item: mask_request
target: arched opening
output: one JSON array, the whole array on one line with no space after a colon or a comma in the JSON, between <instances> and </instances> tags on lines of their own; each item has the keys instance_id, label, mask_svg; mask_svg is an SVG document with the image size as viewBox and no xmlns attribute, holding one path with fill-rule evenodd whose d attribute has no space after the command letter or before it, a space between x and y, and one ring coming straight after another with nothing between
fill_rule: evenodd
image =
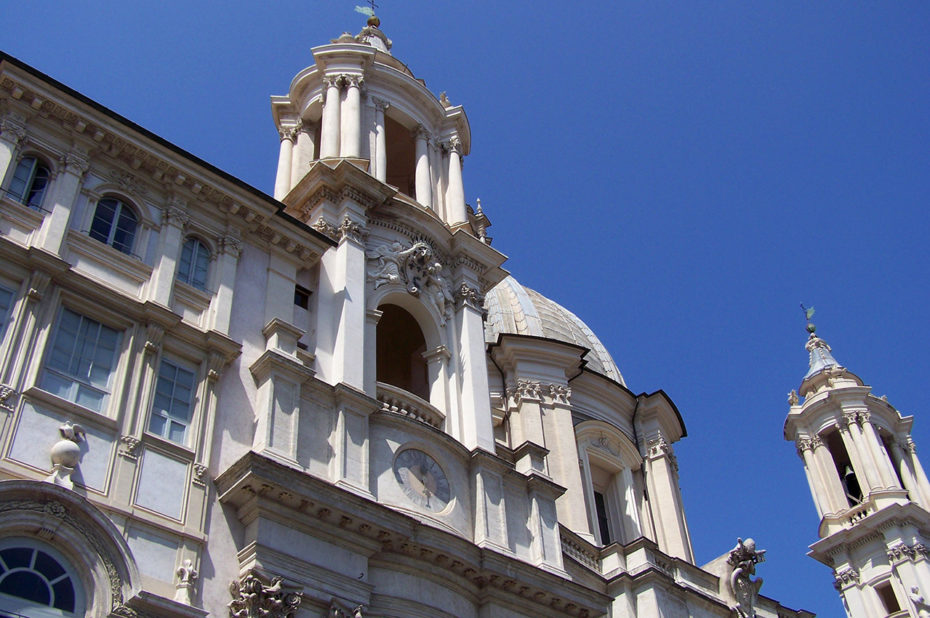
<instances>
[{"instance_id":1,"label":"arched opening","mask_svg":"<svg viewBox=\"0 0 930 618\"><path fill-rule=\"evenodd\" d=\"M410 130L389 116L385 116L386 164L387 162L386 177L387 183L398 188L401 192L415 198L415 163L415 142Z\"/></svg>"},{"instance_id":2,"label":"arched opening","mask_svg":"<svg viewBox=\"0 0 930 618\"><path fill-rule=\"evenodd\" d=\"M856 474L853 468L850 457L846 449L839 431L833 430L822 438L832 457L846 496L849 506L854 506L862 502L864 496Z\"/></svg>"},{"instance_id":3,"label":"arched opening","mask_svg":"<svg viewBox=\"0 0 930 618\"><path fill-rule=\"evenodd\" d=\"M426 351L426 343L421 329L411 314L397 305L387 304L378 307L382 314L377 326L376 354L377 358L376 371L377 381L401 388L429 402L429 386L427 364L422 354Z\"/></svg>"}]
</instances>

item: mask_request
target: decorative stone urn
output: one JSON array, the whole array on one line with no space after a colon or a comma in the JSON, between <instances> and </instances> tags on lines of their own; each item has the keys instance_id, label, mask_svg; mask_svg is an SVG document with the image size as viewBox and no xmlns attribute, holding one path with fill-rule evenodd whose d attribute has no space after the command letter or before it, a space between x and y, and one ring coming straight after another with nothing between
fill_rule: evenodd
<instances>
[{"instance_id":1,"label":"decorative stone urn","mask_svg":"<svg viewBox=\"0 0 930 618\"><path fill-rule=\"evenodd\" d=\"M73 483L71 475L80 463L82 453L79 444L85 440L85 432L80 425L67 422L58 428L62 438L50 448L50 458L52 465L52 474L45 481L73 490Z\"/></svg>"}]
</instances>

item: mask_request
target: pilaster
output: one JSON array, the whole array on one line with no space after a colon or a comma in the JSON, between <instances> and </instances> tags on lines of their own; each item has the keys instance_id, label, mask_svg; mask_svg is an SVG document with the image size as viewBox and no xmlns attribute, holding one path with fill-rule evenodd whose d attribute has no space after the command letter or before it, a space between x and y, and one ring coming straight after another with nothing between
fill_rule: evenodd
<instances>
[{"instance_id":1,"label":"pilaster","mask_svg":"<svg viewBox=\"0 0 930 618\"><path fill-rule=\"evenodd\" d=\"M61 161L62 171L55 180L53 184L54 190L51 202L51 211L43 220L37 236L37 245L52 253L60 255L65 236L67 232L72 208L79 194L83 178L89 167L87 152L76 150L63 156Z\"/></svg>"}]
</instances>

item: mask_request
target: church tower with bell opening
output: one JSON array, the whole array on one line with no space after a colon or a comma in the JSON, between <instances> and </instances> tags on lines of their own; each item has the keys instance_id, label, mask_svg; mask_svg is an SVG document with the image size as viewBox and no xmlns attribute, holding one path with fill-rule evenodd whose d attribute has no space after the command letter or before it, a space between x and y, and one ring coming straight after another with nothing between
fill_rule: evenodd
<instances>
[{"instance_id":1,"label":"church tower with bell opening","mask_svg":"<svg viewBox=\"0 0 930 618\"><path fill-rule=\"evenodd\" d=\"M809 555L834 570L835 585L850 618L866 618L892 616L930 616L930 487L910 435L914 417L901 415L884 396L876 397L862 380L834 359L830 346L816 334L814 324L808 323L809 368L798 390L789 394L790 409L784 427L784 439L794 441L803 463L820 521L818 541L811 545Z\"/></svg>"}]
</instances>

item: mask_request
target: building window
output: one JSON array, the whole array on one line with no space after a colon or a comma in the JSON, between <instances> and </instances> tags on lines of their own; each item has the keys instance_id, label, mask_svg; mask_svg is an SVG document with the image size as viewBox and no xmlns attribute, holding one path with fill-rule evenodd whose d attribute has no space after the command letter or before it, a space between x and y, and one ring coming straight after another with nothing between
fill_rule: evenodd
<instances>
[{"instance_id":1,"label":"building window","mask_svg":"<svg viewBox=\"0 0 930 618\"><path fill-rule=\"evenodd\" d=\"M111 246L124 253L131 254L138 221L137 216L129 206L120 200L108 197L100 200L97 205L91 225L89 236Z\"/></svg>"},{"instance_id":2,"label":"building window","mask_svg":"<svg viewBox=\"0 0 930 618\"><path fill-rule=\"evenodd\" d=\"M407 391L429 402L429 384L427 362L422 356L426 349L425 338L415 318L404 309L395 305L387 304L379 307L382 315L377 325L376 336L376 378L378 382L386 383Z\"/></svg>"},{"instance_id":3,"label":"building window","mask_svg":"<svg viewBox=\"0 0 930 618\"><path fill-rule=\"evenodd\" d=\"M52 608L68 615L77 615L80 596L79 584L66 567L57 559L45 551L25 544L21 545L17 543L0 550L0 613L8 609L19 615L36 615L31 610L40 607Z\"/></svg>"},{"instance_id":4,"label":"building window","mask_svg":"<svg viewBox=\"0 0 930 618\"><path fill-rule=\"evenodd\" d=\"M9 319L10 313L14 299L14 292L1 286L0 288L0 342L2 342Z\"/></svg>"},{"instance_id":5,"label":"building window","mask_svg":"<svg viewBox=\"0 0 930 618\"><path fill-rule=\"evenodd\" d=\"M68 309L63 308L60 314L52 345L48 353L40 388L85 407L101 413L109 393L109 382L115 368L120 337L118 331Z\"/></svg>"},{"instance_id":6,"label":"building window","mask_svg":"<svg viewBox=\"0 0 930 618\"><path fill-rule=\"evenodd\" d=\"M608 511L606 499L603 493L595 490L593 493L594 497L597 521L601 544L606 545L612 542L613 540L610 530Z\"/></svg>"},{"instance_id":7,"label":"building window","mask_svg":"<svg viewBox=\"0 0 930 618\"><path fill-rule=\"evenodd\" d=\"M302 309L309 310L309 302L311 294L310 290L298 284L295 285L294 304Z\"/></svg>"},{"instance_id":8,"label":"building window","mask_svg":"<svg viewBox=\"0 0 930 618\"><path fill-rule=\"evenodd\" d=\"M180 444L185 444L187 429L190 424L195 377L193 372L166 360L161 361L149 426L150 432Z\"/></svg>"},{"instance_id":9,"label":"building window","mask_svg":"<svg viewBox=\"0 0 930 618\"><path fill-rule=\"evenodd\" d=\"M901 608L894 590L889 580L875 586L875 590L878 595L886 613L891 614L901 611Z\"/></svg>"},{"instance_id":10,"label":"building window","mask_svg":"<svg viewBox=\"0 0 930 618\"><path fill-rule=\"evenodd\" d=\"M177 274L179 280L201 290L206 290L210 251L204 244L195 238L188 238L183 246Z\"/></svg>"},{"instance_id":11,"label":"building window","mask_svg":"<svg viewBox=\"0 0 930 618\"><path fill-rule=\"evenodd\" d=\"M12 198L29 207L37 209L41 208L42 201L50 178L50 169L35 157L28 156L22 158L15 169L8 193Z\"/></svg>"}]
</instances>

